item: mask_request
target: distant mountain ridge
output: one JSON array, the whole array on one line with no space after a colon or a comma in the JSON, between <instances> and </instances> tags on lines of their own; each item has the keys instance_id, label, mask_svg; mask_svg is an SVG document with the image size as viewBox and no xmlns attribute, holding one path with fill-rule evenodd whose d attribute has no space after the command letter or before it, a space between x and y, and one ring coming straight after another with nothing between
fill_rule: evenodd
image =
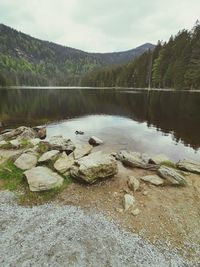
<instances>
[{"instance_id":1,"label":"distant mountain ridge","mask_svg":"<svg viewBox=\"0 0 200 267\"><path fill-rule=\"evenodd\" d=\"M127 51L108 53L91 53L73 48L60 45L50 42L37 39L13 29L3 24L0 24L0 84L23 85L79 85L82 76L94 70L105 66L126 63L134 59L142 54L146 51L154 49L154 45L147 43L133 49Z\"/></svg>"}]
</instances>

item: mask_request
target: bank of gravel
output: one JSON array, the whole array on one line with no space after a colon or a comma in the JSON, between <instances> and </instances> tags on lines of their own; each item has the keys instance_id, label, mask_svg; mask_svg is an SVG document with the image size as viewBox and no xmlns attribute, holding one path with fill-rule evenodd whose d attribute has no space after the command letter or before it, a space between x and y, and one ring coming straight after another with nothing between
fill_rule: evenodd
<instances>
[{"instance_id":1,"label":"bank of gravel","mask_svg":"<svg viewBox=\"0 0 200 267\"><path fill-rule=\"evenodd\" d=\"M174 251L164 248L159 248L149 243L135 234L129 233L121 229L113 222L106 219L102 214L85 212L80 208L73 206L63 206L52 204L30 207L23 207L13 203L13 199L7 192L0 196L0 267L15 266L25 266L68 266L86 267L91 266L119 266L142 267L187 266L195 266L195 263L190 263L179 256Z\"/></svg>"}]
</instances>

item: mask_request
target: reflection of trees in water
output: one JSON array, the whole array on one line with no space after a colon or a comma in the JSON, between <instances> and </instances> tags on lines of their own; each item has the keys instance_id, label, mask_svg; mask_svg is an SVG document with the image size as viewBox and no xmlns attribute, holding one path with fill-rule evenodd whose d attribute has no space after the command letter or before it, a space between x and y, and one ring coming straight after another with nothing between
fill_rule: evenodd
<instances>
[{"instance_id":1,"label":"reflection of trees in water","mask_svg":"<svg viewBox=\"0 0 200 267\"><path fill-rule=\"evenodd\" d=\"M152 125L164 133L172 132L176 141L181 139L186 145L190 145L196 149L200 146L200 127L199 123L200 119L200 94L187 92L176 92L164 91L160 92L156 91L133 93L121 93L115 90L61 90L57 89L53 90L31 90L9 89L7 90L1 90L0 97L0 119L5 125L20 124L36 124L49 122L93 114L104 114L125 116L140 122L146 121L148 126Z\"/></svg>"}]
</instances>

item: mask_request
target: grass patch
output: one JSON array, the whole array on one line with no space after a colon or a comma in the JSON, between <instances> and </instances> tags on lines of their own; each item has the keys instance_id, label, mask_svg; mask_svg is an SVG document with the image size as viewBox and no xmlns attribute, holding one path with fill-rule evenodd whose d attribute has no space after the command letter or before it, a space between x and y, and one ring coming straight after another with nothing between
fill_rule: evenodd
<instances>
[{"instance_id":1,"label":"grass patch","mask_svg":"<svg viewBox=\"0 0 200 267\"><path fill-rule=\"evenodd\" d=\"M163 161L163 163L162 161L160 165L165 165L163 166L170 167L176 169L177 168L175 164L173 162L169 161Z\"/></svg>"},{"instance_id":2,"label":"grass patch","mask_svg":"<svg viewBox=\"0 0 200 267\"><path fill-rule=\"evenodd\" d=\"M0 166L0 181L1 181L0 185L0 189L4 190L8 190L12 191L17 190L22 183L23 181L23 171L22 171L15 166L13 162L9 161Z\"/></svg>"},{"instance_id":3,"label":"grass patch","mask_svg":"<svg viewBox=\"0 0 200 267\"><path fill-rule=\"evenodd\" d=\"M63 185L61 187L52 189L47 191L37 192L31 192L29 189L28 184L24 185L24 192L19 197L19 203L22 205L32 206L36 205L40 205L51 201L55 199L59 193L60 194L65 188L67 188L71 181L70 177L65 177Z\"/></svg>"},{"instance_id":4,"label":"grass patch","mask_svg":"<svg viewBox=\"0 0 200 267\"><path fill-rule=\"evenodd\" d=\"M20 142L20 147L23 148L33 148L34 146L30 141L26 139L22 139Z\"/></svg>"},{"instance_id":5,"label":"grass patch","mask_svg":"<svg viewBox=\"0 0 200 267\"><path fill-rule=\"evenodd\" d=\"M49 144L44 142L42 142L44 143L40 142L37 147L37 152L40 154L42 154L48 151L49 149Z\"/></svg>"}]
</instances>

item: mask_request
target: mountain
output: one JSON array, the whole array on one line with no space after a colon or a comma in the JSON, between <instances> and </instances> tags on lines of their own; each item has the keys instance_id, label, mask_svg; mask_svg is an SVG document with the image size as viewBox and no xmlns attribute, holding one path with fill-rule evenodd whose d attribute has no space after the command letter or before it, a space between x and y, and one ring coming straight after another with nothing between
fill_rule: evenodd
<instances>
[{"instance_id":1,"label":"mountain","mask_svg":"<svg viewBox=\"0 0 200 267\"><path fill-rule=\"evenodd\" d=\"M129 51L109 53L89 53L76 49L37 39L13 29L0 23L0 84L23 85L79 85L82 76L94 70L105 66L126 63L136 58L146 51L154 49L154 45L147 43Z\"/></svg>"},{"instance_id":2,"label":"mountain","mask_svg":"<svg viewBox=\"0 0 200 267\"><path fill-rule=\"evenodd\" d=\"M166 88L181 89L195 89L200 90L200 23L198 20L192 30L183 30L178 32L176 36L171 36L168 42L158 42L157 46L152 50L148 50L134 60L122 65L108 66L98 70L93 70L91 73L85 74L81 81L81 86L110 87L128 87L145 88L150 87L168 89Z\"/></svg>"}]
</instances>

